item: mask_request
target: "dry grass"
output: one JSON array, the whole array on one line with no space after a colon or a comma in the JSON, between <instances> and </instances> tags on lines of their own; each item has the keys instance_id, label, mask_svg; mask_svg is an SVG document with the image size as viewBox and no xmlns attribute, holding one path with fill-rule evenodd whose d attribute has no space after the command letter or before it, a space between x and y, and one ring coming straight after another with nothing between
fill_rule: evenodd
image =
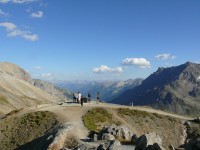
<instances>
[{"instance_id":1,"label":"dry grass","mask_svg":"<svg viewBox=\"0 0 200 150\"><path fill-rule=\"evenodd\" d=\"M50 112L46 111L42 111L40 112L34 112L30 113L20 116L16 117L11 116L0 121L0 133L1 133L0 139L1 143L0 145L0 149L15 149L23 145L43 136L46 133L59 124L54 114Z\"/></svg>"},{"instance_id":2,"label":"dry grass","mask_svg":"<svg viewBox=\"0 0 200 150\"><path fill-rule=\"evenodd\" d=\"M78 141L76 137L74 135L70 134L69 134L66 139L65 143L65 147L70 149L75 147L78 146Z\"/></svg>"},{"instance_id":3,"label":"dry grass","mask_svg":"<svg viewBox=\"0 0 200 150\"><path fill-rule=\"evenodd\" d=\"M182 134L183 130L183 126L180 121L181 120L170 117L161 115L154 113L150 113L142 111L128 109L128 108L122 109L124 108L121 108L116 110L119 116L123 118L126 122L128 124L134 127L134 130L138 136L140 136L144 134L152 132L156 132L163 140L163 146L166 148L171 144L175 146L179 146L180 144L180 138Z\"/></svg>"}]
</instances>

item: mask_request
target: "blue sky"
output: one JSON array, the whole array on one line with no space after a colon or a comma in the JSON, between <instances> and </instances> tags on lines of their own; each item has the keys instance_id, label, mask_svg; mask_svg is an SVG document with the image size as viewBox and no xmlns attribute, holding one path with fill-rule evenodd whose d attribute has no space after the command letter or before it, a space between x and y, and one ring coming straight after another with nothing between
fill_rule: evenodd
<instances>
[{"instance_id":1,"label":"blue sky","mask_svg":"<svg viewBox=\"0 0 200 150\"><path fill-rule=\"evenodd\" d=\"M14 63L20 66L30 73L32 77L50 80L109 80L118 79L122 80L138 78L139 77L144 78L156 71L158 67L168 67L182 64L188 61L200 63L200 0L168 0L164 1L158 0L65 0L0 0L0 62L6 61Z\"/></svg>"}]
</instances>

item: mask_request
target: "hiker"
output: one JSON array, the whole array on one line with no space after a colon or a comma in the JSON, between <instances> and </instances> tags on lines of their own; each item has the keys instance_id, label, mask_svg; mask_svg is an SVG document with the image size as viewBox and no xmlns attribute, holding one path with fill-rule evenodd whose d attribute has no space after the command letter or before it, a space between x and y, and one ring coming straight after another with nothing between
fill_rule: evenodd
<instances>
[{"instance_id":1,"label":"hiker","mask_svg":"<svg viewBox=\"0 0 200 150\"><path fill-rule=\"evenodd\" d=\"M88 91L88 101L90 105L91 99L91 95Z\"/></svg>"},{"instance_id":2,"label":"hiker","mask_svg":"<svg viewBox=\"0 0 200 150\"><path fill-rule=\"evenodd\" d=\"M75 94L74 92L73 95L73 102L75 103L77 99L76 95Z\"/></svg>"},{"instance_id":3,"label":"hiker","mask_svg":"<svg viewBox=\"0 0 200 150\"><path fill-rule=\"evenodd\" d=\"M83 108L83 100L84 100L83 96L81 96L81 105Z\"/></svg>"},{"instance_id":4,"label":"hiker","mask_svg":"<svg viewBox=\"0 0 200 150\"><path fill-rule=\"evenodd\" d=\"M82 93L78 92L78 105L81 101L81 94Z\"/></svg>"},{"instance_id":5,"label":"hiker","mask_svg":"<svg viewBox=\"0 0 200 150\"><path fill-rule=\"evenodd\" d=\"M97 96L97 105L100 101L100 95L98 91Z\"/></svg>"}]
</instances>

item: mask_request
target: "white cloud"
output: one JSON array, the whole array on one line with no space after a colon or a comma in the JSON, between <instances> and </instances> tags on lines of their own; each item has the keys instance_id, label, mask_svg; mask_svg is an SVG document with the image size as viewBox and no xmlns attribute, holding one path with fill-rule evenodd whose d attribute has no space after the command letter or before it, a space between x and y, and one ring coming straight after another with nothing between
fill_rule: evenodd
<instances>
[{"instance_id":1,"label":"white cloud","mask_svg":"<svg viewBox=\"0 0 200 150\"><path fill-rule=\"evenodd\" d=\"M36 2L38 0L12 0L14 4L15 3L20 3L18 4L27 3Z\"/></svg>"},{"instance_id":2,"label":"white cloud","mask_svg":"<svg viewBox=\"0 0 200 150\"><path fill-rule=\"evenodd\" d=\"M2 22L4 23L0 23L0 27L4 27L5 28L7 32L7 36L10 37L14 37L18 36L30 41L37 41L39 39L37 35L35 34L33 34L29 31L25 31L18 29L18 27L14 24L10 22Z\"/></svg>"},{"instance_id":3,"label":"white cloud","mask_svg":"<svg viewBox=\"0 0 200 150\"><path fill-rule=\"evenodd\" d=\"M33 69L37 70L41 70L43 68L39 66L35 66L37 67L33 67Z\"/></svg>"},{"instance_id":4,"label":"white cloud","mask_svg":"<svg viewBox=\"0 0 200 150\"><path fill-rule=\"evenodd\" d=\"M175 59L177 57L170 54L160 54L154 57L158 60L162 60Z\"/></svg>"},{"instance_id":5,"label":"white cloud","mask_svg":"<svg viewBox=\"0 0 200 150\"><path fill-rule=\"evenodd\" d=\"M0 16L8 16L9 14L4 12L4 11L0 9Z\"/></svg>"},{"instance_id":6,"label":"white cloud","mask_svg":"<svg viewBox=\"0 0 200 150\"><path fill-rule=\"evenodd\" d=\"M31 17L36 18L42 18L43 16L43 12L42 11L38 11L36 12L31 14Z\"/></svg>"},{"instance_id":7,"label":"white cloud","mask_svg":"<svg viewBox=\"0 0 200 150\"><path fill-rule=\"evenodd\" d=\"M0 0L0 3L7 3L11 1L12 0Z\"/></svg>"},{"instance_id":8,"label":"white cloud","mask_svg":"<svg viewBox=\"0 0 200 150\"><path fill-rule=\"evenodd\" d=\"M123 72L123 69L121 67L111 68L105 65L101 65L100 67L97 67L93 69L93 72L96 73L108 73L106 72L114 73L118 73Z\"/></svg>"},{"instance_id":9,"label":"white cloud","mask_svg":"<svg viewBox=\"0 0 200 150\"><path fill-rule=\"evenodd\" d=\"M123 65L132 65L142 68L151 68L151 63L144 58L125 58L122 62Z\"/></svg>"},{"instance_id":10,"label":"white cloud","mask_svg":"<svg viewBox=\"0 0 200 150\"><path fill-rule=\"evenodd\" d=\"M7 31L15 30L17 27L15 24L8 22L2 22L4 23L0 23L0 26L5 27Z\"/></svg>"},{"instance_id":11,"label":"white cloud","mask_svg":"<svg viewBox=\"0 0 200 150\"><path fill-rule=\"evenodd\" d=\"M39 1L37 0L0 0L0 3L5 3L3 4L10 2L14 3L19 4L29 3Z\"/></svg>"},{"instance_id":12,"label":"white cloud","mask_svg":"<svg viewBox=\"0 0 200 150\"><path fill-rule=\"evenodd\" d=\"M42 74L40 75L44 78L48 78L54 76L50 73L44 73L46 74Z\"/></svg>"}]
</instances>

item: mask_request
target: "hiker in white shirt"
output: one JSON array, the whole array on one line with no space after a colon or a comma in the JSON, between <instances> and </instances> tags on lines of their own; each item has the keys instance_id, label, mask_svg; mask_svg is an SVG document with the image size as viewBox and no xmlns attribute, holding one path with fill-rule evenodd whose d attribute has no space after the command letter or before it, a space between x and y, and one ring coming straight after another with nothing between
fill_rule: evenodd
<instances>
[{"instance_id":1,"label":"hiker in white shirt","mask_svg":"<svg viewBox=\"0 0 200 150\"><path fill-rule=\"evenodd\" d=\"M78 103L82 102L81 101L81 94L82 93L78 92Z\"/></svg>"}]
</instances>

